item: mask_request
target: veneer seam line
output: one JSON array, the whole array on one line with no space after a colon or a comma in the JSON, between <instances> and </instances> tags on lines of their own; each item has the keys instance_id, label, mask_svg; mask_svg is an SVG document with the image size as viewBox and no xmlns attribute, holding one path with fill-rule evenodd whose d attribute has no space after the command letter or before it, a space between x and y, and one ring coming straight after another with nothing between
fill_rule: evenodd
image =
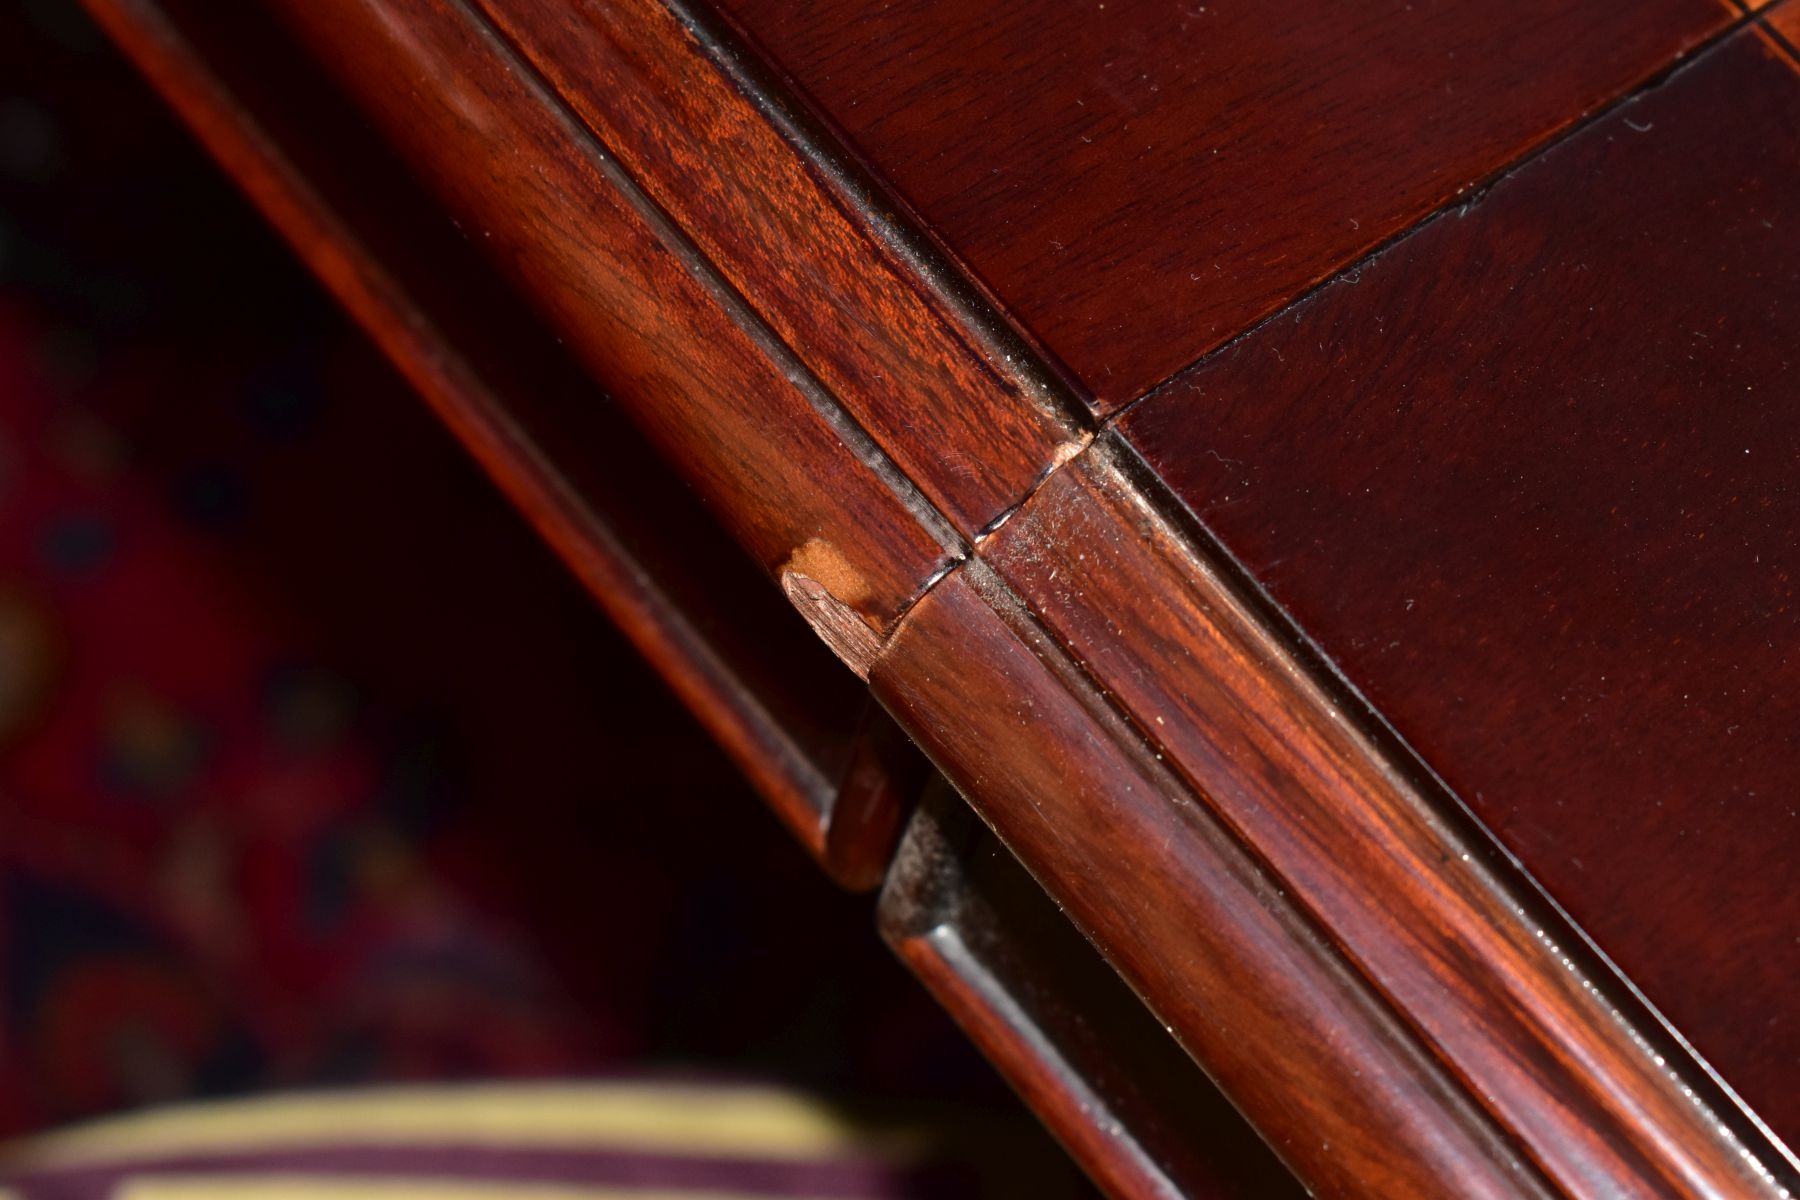
<instances>
[{"instance_id":1,"label":"veneer seam line","mask_svg":"<svg viewBox=\"0 0 1800 1200\"><path fill-rule=\"evenodd\" d=\"M1756 24L1760 33L1776 48L1783 53L1796 72L1800 72L1800 45L1796 45L1771 18L1775 9L1791 4L1793 0L1777 0L1756 14Z\"/></svg>"},{"instance_id":2,"label":"veneer seam line","mask_svg":"<svg viewBox=\"0 0 1800 1200\"><path fill-rule=\"evenodd\" d=\"M855 418L802 362L800 358L665 211L539 73L487 18L459 0L459 8L504 50L513 67L542 98L564 126L579 135L574 140L586 150L605 179L612 183L723 309L843 437L852 454L907 503L908 510L951 553L963 549L960 537L907 475L887 455ZM1641 87L1628 96L1617 98L1501 171L1491 182L1464 199L1464 212L1478 204L1495 183L1605 113L1648 90ZM988 535L1035 495L1063 464L1053 463L1017 503L982 532ZM956 569L954 558L905 602L894 622L895 628L940 579ZM1444 209L1400 233L1368 257L1375 257L1395 241L1449 211ZM1680 66L1696 61L1711 44L1683 57Z\"/></svg>"},{"instance_id":3,"label":"veneer seam line","mask_svg":"<svg viewBox=\"0 0 1800 1200\"><path fill-rule=\"evenodd\" d=\"M1049 464L1015 504L1003 511L975 537L972 548L963 545L960 537L900 467L888 458L856 420L805 367L790 348L762 319L746 299L738 293L699 249L691 243L655 201L648 196L590 128L562 104L555 91L526 63L515 61L511 63L534 87L542 89L557 102L552 109L562 121L573 121L576 128L587 132L588 150L605 179L619 188L621 193L693 275L758 347L831 423L832 429L860 435L867 444L845 437L845 445L852 455L906 501L908 512L930 530L927 518L933 515L948 529L954 546L945 546L952 556L921 584L893 617L889 628L895 634L919 602L944 578L963 566L997 576L993 568L983 560L978 568L970 565L972 559L982 559L982 544L1024 506L1065 466L1092 451L1099 454L1118 448L1112 439L1095 452L1092 434L1085 434L1069 455ZM1198 522L1189 512L1182 523L1174 521L1166 510L1167 498L1159 499L1128 473L1123 477L1138 499L1169 524L1172 532L1186 552L1218 574L1228 587L1243 590L1257 602L1248 609L1250 618L1275 646L1295 655L1295 662L1306 680L1331 695L1344 688L1358 701L1356 712L1345 712L1343 717L1367 739L1371 735L1361 726L1370 721L1382 726L1392 738L1398 738L1355 688L1331 667L1330 661L1291 620L1284 621L1285 614L1227 550L1195 539L1185 521ZM1062 662L1062 671L1070 675L1084 697L1077 701L1091 709L1098 704L1123 722L1123 732L1111 736L1130 737L1134 755L1145 759L1155 747L1154 737L1099 680L1088 667L1017 593L1003 580L997 581ZM1509 854L1507 859L1547 904L1551 905L1593 954L1601 960L1653 1015L1656 1010L1636 992L1635 987L1561 910ZM1434 809L1440 797L1460 807L1460 801L1400 739L1400 760L1407 767L1422 771L1435 783L1425 789L1423 799ZM1397 770L1401 779L1411 779L1399 764L1387 761L1392 753L1384 738L1373 738L1371 755L1381 769ZM1269 868L1253 845L1230 831L1228 823L1224 830L1271 879L1280 880L1280 874ZM520 57L516 48L486 20L485 14L470 13L471 18L498 40L512 60ZM1403 1016L1401 1022L1428 1053L1455 1077L1455 1069L1432 1049L1432 1041L1415 1030ZM1350 959L1345 962L1370 991L1390 1005L1381 989ZM1305 905L1291 898L1286 902L1307 920L1319 924ZM568 489L556 487L557 473L551 470L542 485L559 495ZM90 4L127 5L139 10L138 0L89 0ZM1163 766L1176 778L1184 795L1195 793L1180 772ZM1327 928L1320 925L1319 932L1329 947L1337 947ZM1397 237L1410 233L1443 213L1426 218ZM492 428L489 433L504 440L507 436L504 428ZM1681 66L1695 61L1704 50L1698 48ZM335 215L330 204L321 202L320 207L326 215ZM1703 1059L1688 1049L1694 1060L1710 1072ZM1511 891L1503 882L1497 885L1503 897ZM1505 1122L1494 1120L1495 1125L1505 1134ZM257 121L249 120L250 130L261 129ZM1199 804L1210 809L1203 797L1195 797ZM360 241L347 231L350 242ZM1633 1025L1627 1020L1624 1027L1630 1031ZM1472 202L1485 196L1486 188ZM436 328L428 320L425 328ZM471 371L478 380L480 371ZM478 409L474 419L481 421ZM574 497L579 510L579 496Z\"/></svg>"},{"instance_id":4,"label":"veneer seam line","mask_svg":"<svg viewBox=\"0 0 1800 1200\"><path fill-rule=\"evenodd\" d=\"M1763 23L1759 15L1728 8L1733 19L1662 65L1635 86L1602 101L1465 187L1443 203L1387 237L1361 255L1338 266L1264 316L1188 362L1175 369L1101 419L1099 428L1108 430L1143 403L1169 391L1184 376L1229 351L1272 324L1288 316L1328 288L1344 280L1355 281L1363 272L1405 239L1453 213L1460 217L1472 214L1496 186L1627 105L1660 88L1747 27Z\"/></svg>"}]
</instances>

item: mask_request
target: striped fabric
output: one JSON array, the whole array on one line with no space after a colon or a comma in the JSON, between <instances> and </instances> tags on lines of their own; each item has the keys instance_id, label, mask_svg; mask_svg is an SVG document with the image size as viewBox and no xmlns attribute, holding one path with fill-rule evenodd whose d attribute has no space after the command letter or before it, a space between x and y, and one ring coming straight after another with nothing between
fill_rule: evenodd
<instances>
[{"instance_id":1,"label":"striped fabric","mask_svg":"<svg viewBox=\"0 0 1800 1200\"><path fill-rule=\"evenodd\" d=\"M941 1124L857 1116L812 1097L777 1088L630 1082L402 1088L268 1097L163 1110L115 1118L23 1141L0 1150L0 1185L7 1200L478 1200L750 1200L761 1196L843 1200L1067 1194L1074 1183L1058 1164L1046 1181L996 1177L981 1158L1009 1159L1006 1132L959 1120L954 1136Z\"/></svg>"}]
</instances>

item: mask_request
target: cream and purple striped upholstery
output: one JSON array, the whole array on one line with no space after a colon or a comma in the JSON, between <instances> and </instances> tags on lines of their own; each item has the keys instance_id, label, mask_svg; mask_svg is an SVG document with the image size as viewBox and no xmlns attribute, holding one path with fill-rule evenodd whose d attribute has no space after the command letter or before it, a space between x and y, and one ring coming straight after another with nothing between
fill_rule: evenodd
<instances>
[{"instance_id":1,"label":"cream and purple striped upholstery","mask_svg":"<svg viewBox=\"0 0 1800 1200\"><path fill-rule=\"evenodd\" d=\"M1074 1194L1078 1186L1064 1165L1028 1151L1020 1162L1018 1126L981 1117L893 1120L857 1116L808 1095L776 1088L657 1082L612 1082L381 1089L266 1097L174 1108L115 1118L23 1141L0 1151L0 1175L7 1200L563 1200L750 1200L767 1197L868 1200Z\"/></svg>"}]
</instances>

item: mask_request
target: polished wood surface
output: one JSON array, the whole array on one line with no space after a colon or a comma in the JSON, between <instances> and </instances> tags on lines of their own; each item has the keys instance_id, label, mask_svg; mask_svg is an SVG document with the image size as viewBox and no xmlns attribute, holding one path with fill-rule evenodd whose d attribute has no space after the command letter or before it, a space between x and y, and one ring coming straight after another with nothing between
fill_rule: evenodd
<instances>
[{"instance_id":1,"label":"polished wood surface","mask_svg":"<svg viewBox=\"0 0 1800 1200\"><path fill-rule=\"evenodd\" d=\"M1772 34L1772 40L1782 49L1791 55L1800 56L1800 11L1791 0L1782 0L1767 12L1764 28Z\"/></svg>"},{"instance_id":2,"label":"polished wood surface","mask_svg":"<svg viewBox=\"0 0 1800 1200\"><path fill-rule=\"evenodd\" d=\"M881 897L882 934L1097 1182L1112 1195L1205 1200L1282 1200L1306 1194L1226 1099L1138 1001L1011 855L946 786L930 791L908 827Z\"/></svg>"},{"instance_id":3,"label":"polished wood surface","mask_svg":"<svg viewBox=\"0 0 1800 1200\"><path fill-rule=\"evenodd\" d=\"M186 0L95 0L94 12L301 255L522 510L835 879L858 889L879 884L904 811L923 775L915 752L774 591L757 586L755 569L589 379L370 136L363 121L265 20L246 8L223 14ZM612 447L604 458L583 451L594 444Z\"/></svg>"},{"instance_id":4,"label":"polished wood surface","mask_svg":"<svg viewBox=\"0 0 1800 1200\"><path fill-rule=\"evenodd\" d=\"M1618 1186L1681 1190L1733 1171L1738 1139L1717 1126L1735 1107L1632 1000L1553 912L1406 762L1354 720L1355 699L1321 684L1255 594L1134 468L1131 452L1110 436L1048 483L986 547L983 556L1138 729L1157 759L1176 770L1200 803L1252 848L1336 947L1395 1005L1494 1117L1558 1185L1577 1195ZM1132 853L1151 856L1162 870L1190 871L1194 847L1166 832ZM1134 932L1174 959L1190 936L1181 923L1145 917ZM1101 824L1084 831L1095 866L1121 854L1120 839L1142 836Z\"/></svg>"},{"instance_id":5,"label":"polished wood surface","mask_svg":"<svg viewBox=\"0 0 1800 1200\"><path fill-rule=\"evenodd\" d=\"M1793 1193L1793 978L1794 742L1794 306L1800 293L1793 0L1751 12L1710 0L1331 5L1007 4L632 0L557 7L498 0L259 0L369 123L366 140L418 178L352 170L324 212L356 237L310 235L282 209L327 160L221 153L352 306L362 305L477 450L504 464L480 413L533 411L521 504L639 491L555 491L640 451L567 413L596 382L736 540L847 668L799 709L855 715L868 687L1306 1187L1332 1196L1775 1196ZM1157 1152L1158 1124L1078 1031L1071 983L999 928L968 861L921 849L925 815L886 892L887 933L1104 1182L1122 1196L1185 1188L1217 1164ZM468 283L440 300L348 201L359 181L460 227ZM843 878L878 872L892 838L857 821L813 824L787 816ZM748 623L756 605L731 581L643 592L628 623L666 604ZM531 344L527 305L577 367L532 410L513 357ZM844 777L894 784L892 745L846 736ZM221 123L183 93L205 64L168 65L162 84L215 144ZM709 542L657 535L658 501L639 558L728 557ZM153 11L148 0L92 0L103 11ZM891 833L900 805L867 808Z\"/></svg>"},{"instance_id":6,"label":"polished wood surface","mask_svg":"<svg viewBox=\"0 0 1800 1200\"><path fill-rule=\"evenodd\" d=\"M1452 197L1464 194L1536 144L1721 31L1738 10L1723 0L1368 0L1352 4L1305 0L1091 0L1081 3L975 3L968 0L721 0L721 5L932 232L982 281L1103 411L1151 387Z\"/></svg>"},{"instance_id":7,"label":"polished wood surface","mask_svg":"<svg viewBox=\"0 0 1800 1200\"><path fill-rule=\"evenodd\" d=\"M472 239L525 293L569 347L711 507L719 519L772 575L794 574L823 584L837 603L874 631L884 628L954 557L955 534L739 297L492 29L461 5L411 0L367 4L351 0L282 0L268 5L361 106Z\"/></svg>"},{"instance_id":8,"label":"polished wood surface","mask_svg":"<svg viewBox=\"0 0 1800 1200\"><path fill-rule=\"evenodd\" d=\"M1667 82L1520 170L1463 213L1437 222L1133 409L1120 428L1198 517L1715 1068L1791 1143L1800 1138L1800 1022L1785 1019L1800 966L1792 897L1800 863L1800 381L1800 62L1748 29Z\"/></svg>"},{"instance_id":9,"label":"polished wood surface","mask_svg":"<svg viewBox=\"0 0 1800 1200\"><path fill-rule=\"evenodd\" d=\"M909 614L870 674L876 693L1027 868L1052 884L1057 900L1302 1180L1324 1194L1382 1196L1443 1194L1453 1180L1458 1196L1545 1196L1557 1194L1372 987L1345 962L1285 890L1082 679L1077 668L984 564L973 563L940 582Z\"/></svg>"},{"instance_id":10,"label":"polished wood surface","mask_svg":"<svg viewBox=\"0 0 1800 1200\"><path fill-rule=\"evenodd\" d=\"M755 78L751 61L713 50L706 34L655 0L616 0L605 5L531 5L482 0L477 7L538 69L623 164L804 361L831 393L965 536L977 535L1073 449L1078 434L1056 391L1032 376L1032 360L944 273L930 269L926 248L880 210L880 193L825 156L818 140L807 155L791 144L797 116Z\"/></svg>"}]
</instances>

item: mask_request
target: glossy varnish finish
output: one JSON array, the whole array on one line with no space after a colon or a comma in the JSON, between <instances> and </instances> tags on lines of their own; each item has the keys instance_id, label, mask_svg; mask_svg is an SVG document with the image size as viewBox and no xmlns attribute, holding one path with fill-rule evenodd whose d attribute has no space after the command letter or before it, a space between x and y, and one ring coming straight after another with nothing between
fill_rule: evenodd
<instances>
[{"instance_id":1,"label":"glossy varnish finish","mask_svg":"<svg viewBox=\"0 0 1800 1200\"><path fill-rule=\"evenodd\" d=\"M246 8L212 10L191 0L93 0L92 10L313 269L524 512L834 877L856 888L878 883L904 808L920 778L915 755L858 686L716 526L607 401L369 135L361 120L265 21ZM597 444L611 448L604 458L586 452Z\"/></svg>"},{"instance_id":2,"label":"glossy varnish finish","mask_svg":"<svg viewBox=\"0 0 1800 1200\"><path fill-rule=\"evenodd\" d=\"M1054 886L1056 898L1304 1182L1327 1195L1507 1197L1553 1195L1533 1166L1491 1122L1240 845L1082 681L1077 670L984 565L973 562L938 583L909 613L870 674L876 693L1027 868Z\"/></svg>"},{"instance_id":3,"label":"glossy varnish finish","mask_svg":"<svg viewBox=\"0 0 1800 1200\"><path fill-rule=\"evenodd\" d=\"M975 535L1020 498L1078 439L1052 392L1029 375L1026 354L985 332L993 321L969 310L925 268L892 223L870 205L865 189L825 159L822 150L726 51L656 0L621 0L603 5L523 5L500 0L479 0L482 11L548 79L640 182L897 463L967 536Z\"/></svg>"},{"instance_id":4,"label":"glossy varnish finish","mask_svg":"<svg viewBox=\"0 0 1800 1200\"><path fill-rule=\"evenodd\" d=\"M1606 988L1606 968L1574 947L1574 937L1487 853L1479 837L1446 819L1441 798L1411 779L1383 746L1367 737L1341 697L1316 685L1305 662L1184 527L1165 519L1130 473L1129 456L1109 437L1050 481L984 548L983 557L1019 594L1208 809L1263 860L1285 891L1398 1010L1556 1184L1578 1196L1694 1189L1740 1173L1738 1148L1695 1103L1726 1113L1730 1103L1695 1069L1682 1069L1678 1047L1645 1045L1652 1022ZM1186 930L1174 923L1140 935L1162 939L1164 956L1188 958ZM1164 840L1154 853L1179 862L1193 851L1178 840ZM1093 853L1103 859L1117 833L1095 831Z\"/></svg>"},{"instance_id":5,"label":"glossy varnish finish","mask_svg":"<svg viewBox=\"0 0 1800 1200\"><path fill-rule=\"evenodd\" d=\"M482 251L521 290L963 793L1309 1187L1342 1195L1759 1195L1795 1177L1763 1135L1555 907L1565 903L1744 1091L1779 1119L1793 1064L1779 1024L1791 841L1765 791L1795 759L1789 594L1791 429L1796 82L1772 26L1750 31L1160 390L1090 445L1041 368L1004 361L1020 344L819 144L813 117L848 131L869 168L1106 410L1233 335L1416 216L1739 19L1711 0L1325 5L1010 5L727 2L741 31L675 2L549 7L488 0L268 0ZM896 875L888 933L1092 1162L1120 1190L1162 1187L1178 1168L1141 1138L1077 1128L1083 1097L1121 1097L1107 1061L1052 1002L1005 1005L1013 985L1055 975L978 938L980 880L907 911ZM390 336L436 323L411 351L422 388L480 327L480 308L393 296ZM351 297L384 264L324 239L315 265ZM623 444L552 422L534 442L606 457ZM460 386L504 392L510 336ZM745 29L792 75L784 84L733 46ZM806 120L781 108L790 86L818 105ZM1432 768L1502 835L1497 848Z\"/></svg>"},{"instance_id":6,"label":"glossy varnish finish","mask_svg":"<svg viewBox=\"0 0 1800 1200\"><path fill-rule=\"evenodd\" d=\"M1800 9L1790 0L1783 0L1765 11L1766 29L1773 34L1772 40L1796 62L1800 62Z\"/></svg>"},{"instance_id":7,"label":"glossy varnish finish","mask_svg":"<svg viewBox=\"0 0 1800 1200\"><path fill-rule=\"evenodd\" d=\"M1352 4L1305 0L1110 0L1055 4L966 0L718 0L931 229L1105 408L1134 397L1538 142L1720 30L1739 11L1722 0L1369 0Z\"/></svg>"},{"instance_id":8,"label":"glossy varnish finish","mask_svg":"<svg viewBox=\"0 0 1800 1200\"><path fill-rule=\"evenodd\" d=\"M1165 1200L1287 1200L1304 1194L1298 1183L998 841L948 789L932 789L910 822L881 897L882 934L1097 1182L1112 1196Z\"/></svg>"},{"instance_id":9,"label":"glossy varnish finish","mask_svg":"<svg viewBox=\"0 0 1800 1200\"><path fill-rule=\"evenodd\" d=\"M797 575L822 585L842 611L880 631L956 553L955 533L767 330L591 137L479 16L460 4L410 0L269 0L268 6L327 67L433 190L471 239L508 272L580 359L712 507L722 524L774 575Z\"/></svg>"},{"instance_id":10,"label":"glossy varnish finish","mask_svg":"<svg viewBox=\"0 0 1800 1200\"><path fill-rule=\"evenodd\" d=\"M1745 31L1666 84L1523 169L1466 214L1442 219L1127 414L1124 433L1196 514L1686 1036L1790 1143L1800 1138L1794 883L1800 868L1800 344L1800 72L1755 31Z\"/></svg>"}]
</instances>

